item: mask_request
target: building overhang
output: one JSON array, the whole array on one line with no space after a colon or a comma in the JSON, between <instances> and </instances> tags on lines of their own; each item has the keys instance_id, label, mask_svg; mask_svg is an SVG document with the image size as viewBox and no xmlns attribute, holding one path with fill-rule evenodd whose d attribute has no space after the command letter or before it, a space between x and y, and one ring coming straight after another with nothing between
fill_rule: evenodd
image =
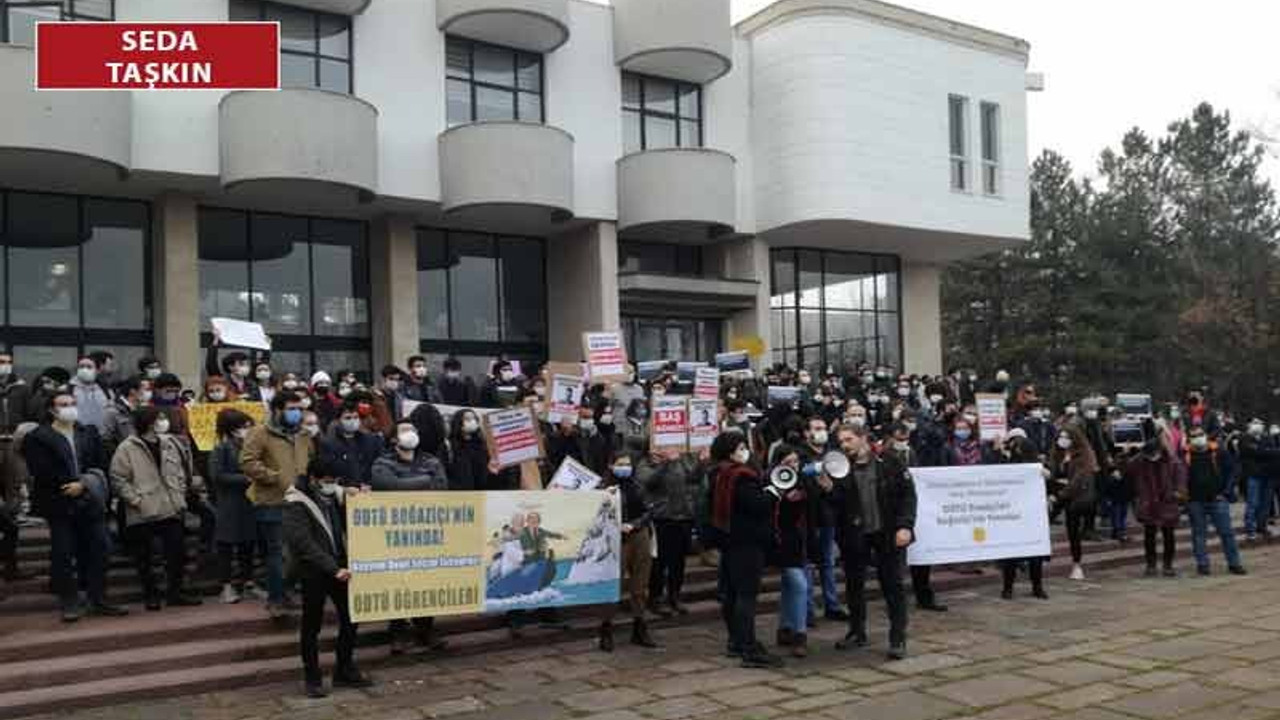
<instances>
[{"instance_id":1,"label":"building overhang","mask_svg":"<svg viewBox=\"0 0 1280 720\"><path fill-rule=\"evenodd\" d=\"M758 234L772 248L797 247L852 252L861 252L896 255L907 261L937 264L944 264L1003 250L1018 248L1028 242L1029 237L1000 237L887 225L844 219L830 219L798 222L770 229Z\"/></svg>"},{"instance_id":2,"label":"building overhang","mask_svg":"<svg viewBox=\"0 0 1280 720\"><path fill-rule=\"evenodd\" d=\"M627 313L711 317L726 317L733 311L754 309L759 288L759 281L644 273L618 273L619 302L622 310Z\"/></svg>"},{"instance_id":3,"label":"building overhang","mask_svg":"<svg viewBox=\"0 0 1280 720\"><path fill-rule=\"evenodd\" d=\"M364 12L371 3L371 0L275 0L278 2L314 11L346 15L355 15Z\"/></svg>"},{"instance_id":4,"label":"building overhang","mask_svg":"<svg viewBox=\"0 0 1280 720\"><path fill-rule=\"evenodd\" d=\"M451 128L439 135L440 173L443 212L453 221L465 224L472 220L514 225L525 223L534 228L562 222L572 218L574 203L574 138L568 132L545 124L515 121L481 121Z\"/></svg>"},{"instance_id":5,"label":"building overhang","mask_svg":"<svg viewBox=\"0 0 1280 720\"><path fill-rule=\"evenodd\" d=\"M708 83L728 73L732 67L732 32L729 0L613 0L615 61L623 70L699 84Z\"/></svg>"},{"instance_id":6,"label":"building overhang","mask_svg":"<svg viewBox=\"0 0 1280 720\"><path fill-rule=\"evenodd\" d=\"M550 53L568 41L570 33L567 0L438 0L436 4L437 24L442 32L481 41L538 53Z\"/></svg>"},{"instance_id":7,"label":"building overhang","mask_svg":"<svg viewBox=\"0 0 1280 720\"><path fill-rule=\"evenodd\" d=\"M727 153L706 148L667 148L631 153L618 160L618 233L622 239L673 242L681 244L703 244L720 240L732 235L736 218L735 158Z\"/></svg>"}]
</instances>

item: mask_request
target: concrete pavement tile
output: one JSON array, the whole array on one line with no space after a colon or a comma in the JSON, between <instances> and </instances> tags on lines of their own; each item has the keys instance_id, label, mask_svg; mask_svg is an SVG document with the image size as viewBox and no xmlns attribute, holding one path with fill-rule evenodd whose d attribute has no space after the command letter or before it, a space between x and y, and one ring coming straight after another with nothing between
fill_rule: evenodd
<instances>
[{"instance_id":1,"label":"concrete pavement tile","mask_svg":"<svg viewBox=\"0 0 1280 720\"><path fill-rule=\"evenodd\" d=\"M660 697L671 697L696 693L709 689L721 689L774 682L787 679L782 674L769 671L743 668L729 668L711 672L699 673L656 681L648 687L649 692Z\"/></svg>"},{"instance_id":2,"label":"concrete pavement tile","mask_svg":"<svg viewBox=\"0 0 1280 720\"><path fill-rule=\"evenodd\" d=\"M568 681L539 685L530 689L497 691L485 694L485 701L491 705L502 706L544 701L552 701L564 696L596 690L596 686L581 680Z\"/></svg>"},{"instance_id":3,"label":"concrete pavement tile","mask_svg":"<svg viewBox=\"0 0 1280 720\"><path fill-rule=\"evenodd\" d=\"M879 696L898 693L907 690L917 688L925 683L925 678L920 676L914 676L890 682L873 685L858 687L857 691L861 694L869 696Z\"/></svg>"},{"instance_id":4,"label":"concrete pavement tile","mask_svg":"<svg viewBox=\"0 0 1280 720\"><path fill-rule=\"evenodd\" d=\"M1179 664L1175 667L1180 671L1195 674L1215 674L1229 670L1252 665L1249 661L1221 656L1211 656Z\"/></svg>"},{"instance_id":5,"label":"concrete pavement tile","mask_svg":"<svg viewBox=\"0 0 1280 720\"><path fill-rule=\"evenodd\" d=\"M619 709L591 715L578 719L581 720L645 720L643 716L637 713L633 710L625 709Z\"/></svg>"},{"instance_id":6,"label":"concrete pavement tile","mask_svg":"<svg viewBox=\"0 0 1280 720\"><path fill-rule=\"evenodd\" d=\"M1270 710L1280 710L1280 689L1266 693L1258 694L1245 698L1242 702L1246 705L1252 707L1264 708Z\"/></svg>"},{"instance_id":7,"label":"concrete pavement tile","mask_svg":"<svg viewBox=\"0 0 1280 720\"><path fill-rule=\"evenodd\" d=\"M912 691L907 691L828 709L822 714L834 720L867 720L871 719L914 720L938 720L955 716L964 712L964 707L935 697Z\"/></svg>"},{"instance_id":8,"label":"concrete pavement tile","mask_svg":"<svg viewBox=\"0 0 1280 720\"><path fill-rule=\"evenodd\" d=\"M778 704L779 708L789 713L796 713L840 705L852 704L861 701L863 697L854 693L845 691L829 692L813 695L803 695L794 699Z\"/></svg>"},{"instance_id":9,"label":"concrete pavement tile","mask_svg":"<svg viewBox=\"0 0 1280 720\"><path fill-rule=\"evenodd\" d=\"M896 680L894 676L881 672L877 669L865 667L853 667L849 668L822 671L824 675L838 679L856 686L874 685Z\"/></svg>"},{"instance_id":10,"label":"concrete pavement tile","mask_svg":"<svg viewBox=\"0 0 1280 720\"><path fill-rule=\"evenodd\" d=\"M1121 654L1149 659L1176 662L1225 652L1235 647L1229 643L1190 637L1181 637L1132 646L1123 650Z\"/></svg>"},{"instance_id":11,"label":"concrete pavement tile","mask_svg":"<svg viewBox=\"0 0 1280 720\"><path fill-rule=\"evenodd\" d=\"M929 688L928 692L971 707L988 707L1002 705L1015 700L1019 700L1058 691L1058 687L1041 681L1029 679L1023 676L1014 674L997 674L989 676L974 678L953 682Z\"/></svg>"},{"instance_id":12,"label":"concrete pavement tile","mask_svg":"<svg viewBox=\"0 0 1280 720\"><path fill-rule=\"evenodd\" d=\"M1137 688L1149 689L1187 682L1195 679L1199 676L1183 672L1167 670L1158 670L1156 671L1130 675L1120 678L1115 682Z\"/></svg>"},{"instance_id":13,"label":"concrete pavement tile","mask_svg":"<svg viewBox=\"0 0 1280 720\"><path fill-rule=\"evenodd\" d=\"M1237 658L1256 662L1274 659L1280 657L1280 643L1272 643L1252 645L1244 647L1230 648L1222 654L1232 658Z\"/></svg>"},{"instance_id":14,"label":"concrete pavement tile","mask_svg":"<svg viewBox=\"0 0 1280 720\"><path fill-rule=\"evenodd\" d=\"M1063 662L1058 664L1024 669L1020 674L1070 687L1117 679L1129 674L1129 670L1077 660Z\"/></svg>"},{"instance_id":15,"label":"concrete pavement tile","mask_svg":"<svg viewBox=\"0 0 1280 720\"><path fill-rule=\"evenodd\" d=\"M638 705L650 699L649 695L637 689L631 688L605 688L576 694L559 697L557 701L577 711L597 712L633 706Z\"/></svg>"},{"instance_id":16,"label":"concrete pavement tile","mask_svg":"<svg viewBox=\"0 0 1280 720\"><path fill-rule=\"evenodd\" d=\"M1262 691L1275 688L1280 677L1273 668L1253 667L1247 667L1230 670L1214 676L1215 683L1248 690Z\"/></svg>"},{"instance_id":17,"label":"concrete pavement tile","mask_svg":"<svg viewBox=\"0 0 1280 720\"><path fill-rule=\"evenodd\" d=\"M485 704L476 697L469 696L440 702L431 702L423 706L422 711L427 718L441 718L484 709Z\"/></svg>"},{"instance_id":18,"label":"concrete pavement tile","mask_svg":"<svg viewBox=\"0 0 1280 720\"><path fill-rule=\"evenodd\" d=\"M1054 709L1038 705L1023 703L1015 703L995 708L972 716L966 716L965 720L1039 720L1055 713Z\"/></svg>"},{"instance_id":19,"label":"concrete pavement tile","mask_svg":"<svg viewBox=\"0 0 1280 720\"><path fill-rule=\"evenodd\" d=\"M962 665L939 670L934 674L947 679L962 679L982 675L1022 670L1032 666L1020 658L1011 658L1009 659L987 661L968 665Z\"/></svg>"},{"instance_id":20,"label":"concrete pavement tile","mask_svg":"<svg viewBox=\"0 0 1280 720\"><path fill-rule=\"evenodd\" d=\"M684 718L698 716L724 710L724 706L705 697L694 695L689 695L663 700L634 708L645 716L659 720L680 720Z\"/></svg>"},{"instance_id":21,"label":"concrete pavement tile","mask_svg":"<svg viewBox=\"0 0 1280 720\"><path fill-rule=\"evenodd\" d=\"M922 655L913 655L901 661L889 663L884 666L884 671L897 675L906 676L933 672L942 669L971 663L972 661L958 655L941 653L933 653Z\"/></svg>"},{"instance_id":22,"label":"concrete pavement tile","mask_svg":"<svg viewBox=\"0 0 1280 720\"><path fill-rule=\"evenodd\" d=\"M564 720L567 712L563 706L548 702L530 702L517 705L507 705L485 709L478 712L455 716L449 720Z\"/></svg>"},{"instance_id":23,"label":"concrete pavement tile","mask_svg":"<svg viewBox=\"0 0 1280 720\"><path fill-rule=\"evenodd\" d=\"M1210 708L1240 699L1243 694L1239 691L1206 686L1200 683L1190 682L1124 697L1109 703L1110 707L1118 711L1146 718L1163 720L1165 718Z\"/></svg>"},{"instance_id":24,"label":"concrete pavement tile","mask_svg":"<svg viewBox=\"0 0 1280 720\"><path fill-rule=\"evenodd\" d=\"M1082 658L1096 663L1105 664L1131 670L1140 671L1150 670L1164 666L1166 662L1147 658L1118 654L1098 655Z\"/></svg>"},{"instance_id":25,"label":"concrete pavement tile","mask_svg":"<svg viewBox=\"0 0 1280 720\"><path fill-rule=\"evenodd\" d=\"M1128 693L1134 690L1102 683L1069 689L1037 698L1037 702L1065 711L1075 711L1086 707L1100 705Z\"/></svg>"},{"instance_id":26,"label":"concrete pavement tile","mask_svg":"<svg viewBox=\"0 0 1280 720\"><path fill-rule=\"evenodd\" d=\"M794 694L765 685L757 685L737 688L708 694L709 697L717 702L730 707L741 708L772 705L795 698Z\"/></svg>"},{"instance_id":27,"label":"concrete pavement tile","mask_svg":"<svg viewBox=\"0 0 1280 720\"><path fill-rule=\"evenodd\" d=\"M675 675L708 671L717 669L719 666L704 660L689 659L663 663L662 667L668 672Z\"/></svg>"},{"instance_id":28,"label":"concrete pavement tile","mask_svg":"<svg viewBox=\"0 0 1280 720\"><path fill-rule=\"evenodd\" d=\"M794 678L774 683L774 686L798 695L809 696L839 691L848 688L847 684L828 677L808 675L807 676Z\"/></svg>"}]
</instances>

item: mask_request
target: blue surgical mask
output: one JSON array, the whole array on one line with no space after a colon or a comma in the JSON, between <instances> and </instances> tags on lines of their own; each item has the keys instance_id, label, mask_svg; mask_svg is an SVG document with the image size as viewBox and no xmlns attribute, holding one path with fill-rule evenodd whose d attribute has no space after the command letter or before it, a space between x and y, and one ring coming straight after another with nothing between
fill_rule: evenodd
<instances>
[{"instance_id":1,"label":"blue surgical mask","mask_svg":"<svg viewBox=\"0 0 1280 720\"><path fill-rule=\"evenodd\" d=\"M631 477L634 469L630 466L617 466L613 468L613 475L620 479L627 479Z\"/></svg>"},{"instance_id":2,"label":"blue surgical mask","mask_svg":"<svg viewBox=\"0 0 1280 720\"><path fill-rule=\"evenodd\" d=\"M968 429L957 429L954 434L957 440L964 441L968 440L971 436L971 431Z\"/></svg>"},{"instance_id":3,"label":"blue surgical mask","mask_svg":"<svg viewBox=\"0 0 1280 720\"><path fill-rule=\"evenodd\" d=\"M283 411L281 418L283 424L287 427L296 427L301 423L303 412L300 408L288 408Z\"/></svg>"}]
</instances>

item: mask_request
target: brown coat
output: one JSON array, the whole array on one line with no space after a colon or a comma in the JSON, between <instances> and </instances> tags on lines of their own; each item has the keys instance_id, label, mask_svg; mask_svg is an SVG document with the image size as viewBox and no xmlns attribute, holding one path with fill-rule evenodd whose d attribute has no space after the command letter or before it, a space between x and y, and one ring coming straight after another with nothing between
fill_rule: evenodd
<instances>
[{"instance_id":1,"label":"brown coat","mask_svg":"<svg viewBox=\"0 0 1280 720\"><path fill-rule=\"evenodd\" d=\"M194 474L190 455L176 438L166 437L160 439L160 460L159 467L145 441L135 435L124 440L116 450L110 464L110 474L113 487L125 504L125 516L127 526L179 517L186 509L187 490L198 490L202 484Z\"/></svg>"},{"instance_id":2,"label":"brown coat","mask_svg":"<svg viewBox=\"0 0 1280 720\"><path fill-rule=\"evenodd\" d=\"M285 502L285 494L299 476L305 476L314 452L314 442L303 432L287 433L270 421L251 429L244 442L240 457L241 471L252 481L246 494L250 501L259 506L279 506Z\"/></svg>"}]
</instances>

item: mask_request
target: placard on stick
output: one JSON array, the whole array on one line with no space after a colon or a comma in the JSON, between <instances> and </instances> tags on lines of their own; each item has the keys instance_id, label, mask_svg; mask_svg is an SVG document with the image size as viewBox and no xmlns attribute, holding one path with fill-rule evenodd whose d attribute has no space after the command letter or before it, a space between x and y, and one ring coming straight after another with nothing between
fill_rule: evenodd
<instances>
[{"instance_id":1,"label":"placard on stick","mask_svg":"<svg viewBox=\"0 0 1280 720\"><path fill-rule=\"evenodd\" d=\"M616 331L583 332L583 353L589 367L590 382L594 383L619 382L627 380L629 372L625 347L620 333Z\"/></svg>"},{"instance_id":2,"label":"placard on stick","mask_svg":"<svg viewBox=\"0 0 1280 720\"><path fill-rule=\"evenodd\" d=\"M713 367L704 367L696 369L694 393L694 396L698 398L707 398L714 399L719 397L720 379L720 370Z\"/></svg>"},{"instance_id":3,"label":"placard on stick","mask_svg":"<svg viewBox=\"0 0 1280 720\"><path fill-rule=\"evenodd\" d=\"M650 430L650 446L652 450L674 450L685 451L688 447L688 396L661 395L651 399Z\"/></svg>"},{"instance_id":4,"label":"placard on stick","mask_svg":"<svg viewBox=\"0 0 1280 720\"><path fill-rule=\"evenodd\" d=\"M547 421L553 424L559 423L567 418L577 420L583 393L583 378L576 375L558 374L551 375L550 394L547 412Z\"/></svg>"},{"instance_id":5,"label":"placard on stick","mask_svg":"<svg viewBox=\"0 0 1280 720\"><path fill-rule=\"evenodd\" d=\"M518 407L490 413L484 416L485 437L489 448L490 456L503 468L542 458L544 454L542 438L537 422L530 408L526 407Z\"/></svg>"},{"instance_id":6,"label":"placard on stick","mask_svg":"<svg viewBox=\"0 0 1280 720\"><path fill-rule=\"evenodd\" d=\"M548 488L568 490L592 490L597 488L603 479L584 465L567 455L550 481Z\"/></svg>"},{"instance_id":7,"label":"placard on stick","mask_svg":"<svg viewBox=\"0 0 1280 720\"><path fill-rule=\"evenodd\" d=\"M706 448L710 447L719 431L718 419L719 415L719 401L715 398L702 398L694 397L688 399L689 417L689 430L688 441L690 450Z\"/></svg>"},{"instance_id":8,"label":"placard on stick","mask_svg":"<svg viewBox=\"0 0 1280 720\"><path fill-rule=\"evenodd\" d=\"M993 441L1006 435L1007 431L1007 417L1006 400L1002 394L978 393L975 398L979 420L979 438L983 441Z\"/></svg>"}]
</instances>

